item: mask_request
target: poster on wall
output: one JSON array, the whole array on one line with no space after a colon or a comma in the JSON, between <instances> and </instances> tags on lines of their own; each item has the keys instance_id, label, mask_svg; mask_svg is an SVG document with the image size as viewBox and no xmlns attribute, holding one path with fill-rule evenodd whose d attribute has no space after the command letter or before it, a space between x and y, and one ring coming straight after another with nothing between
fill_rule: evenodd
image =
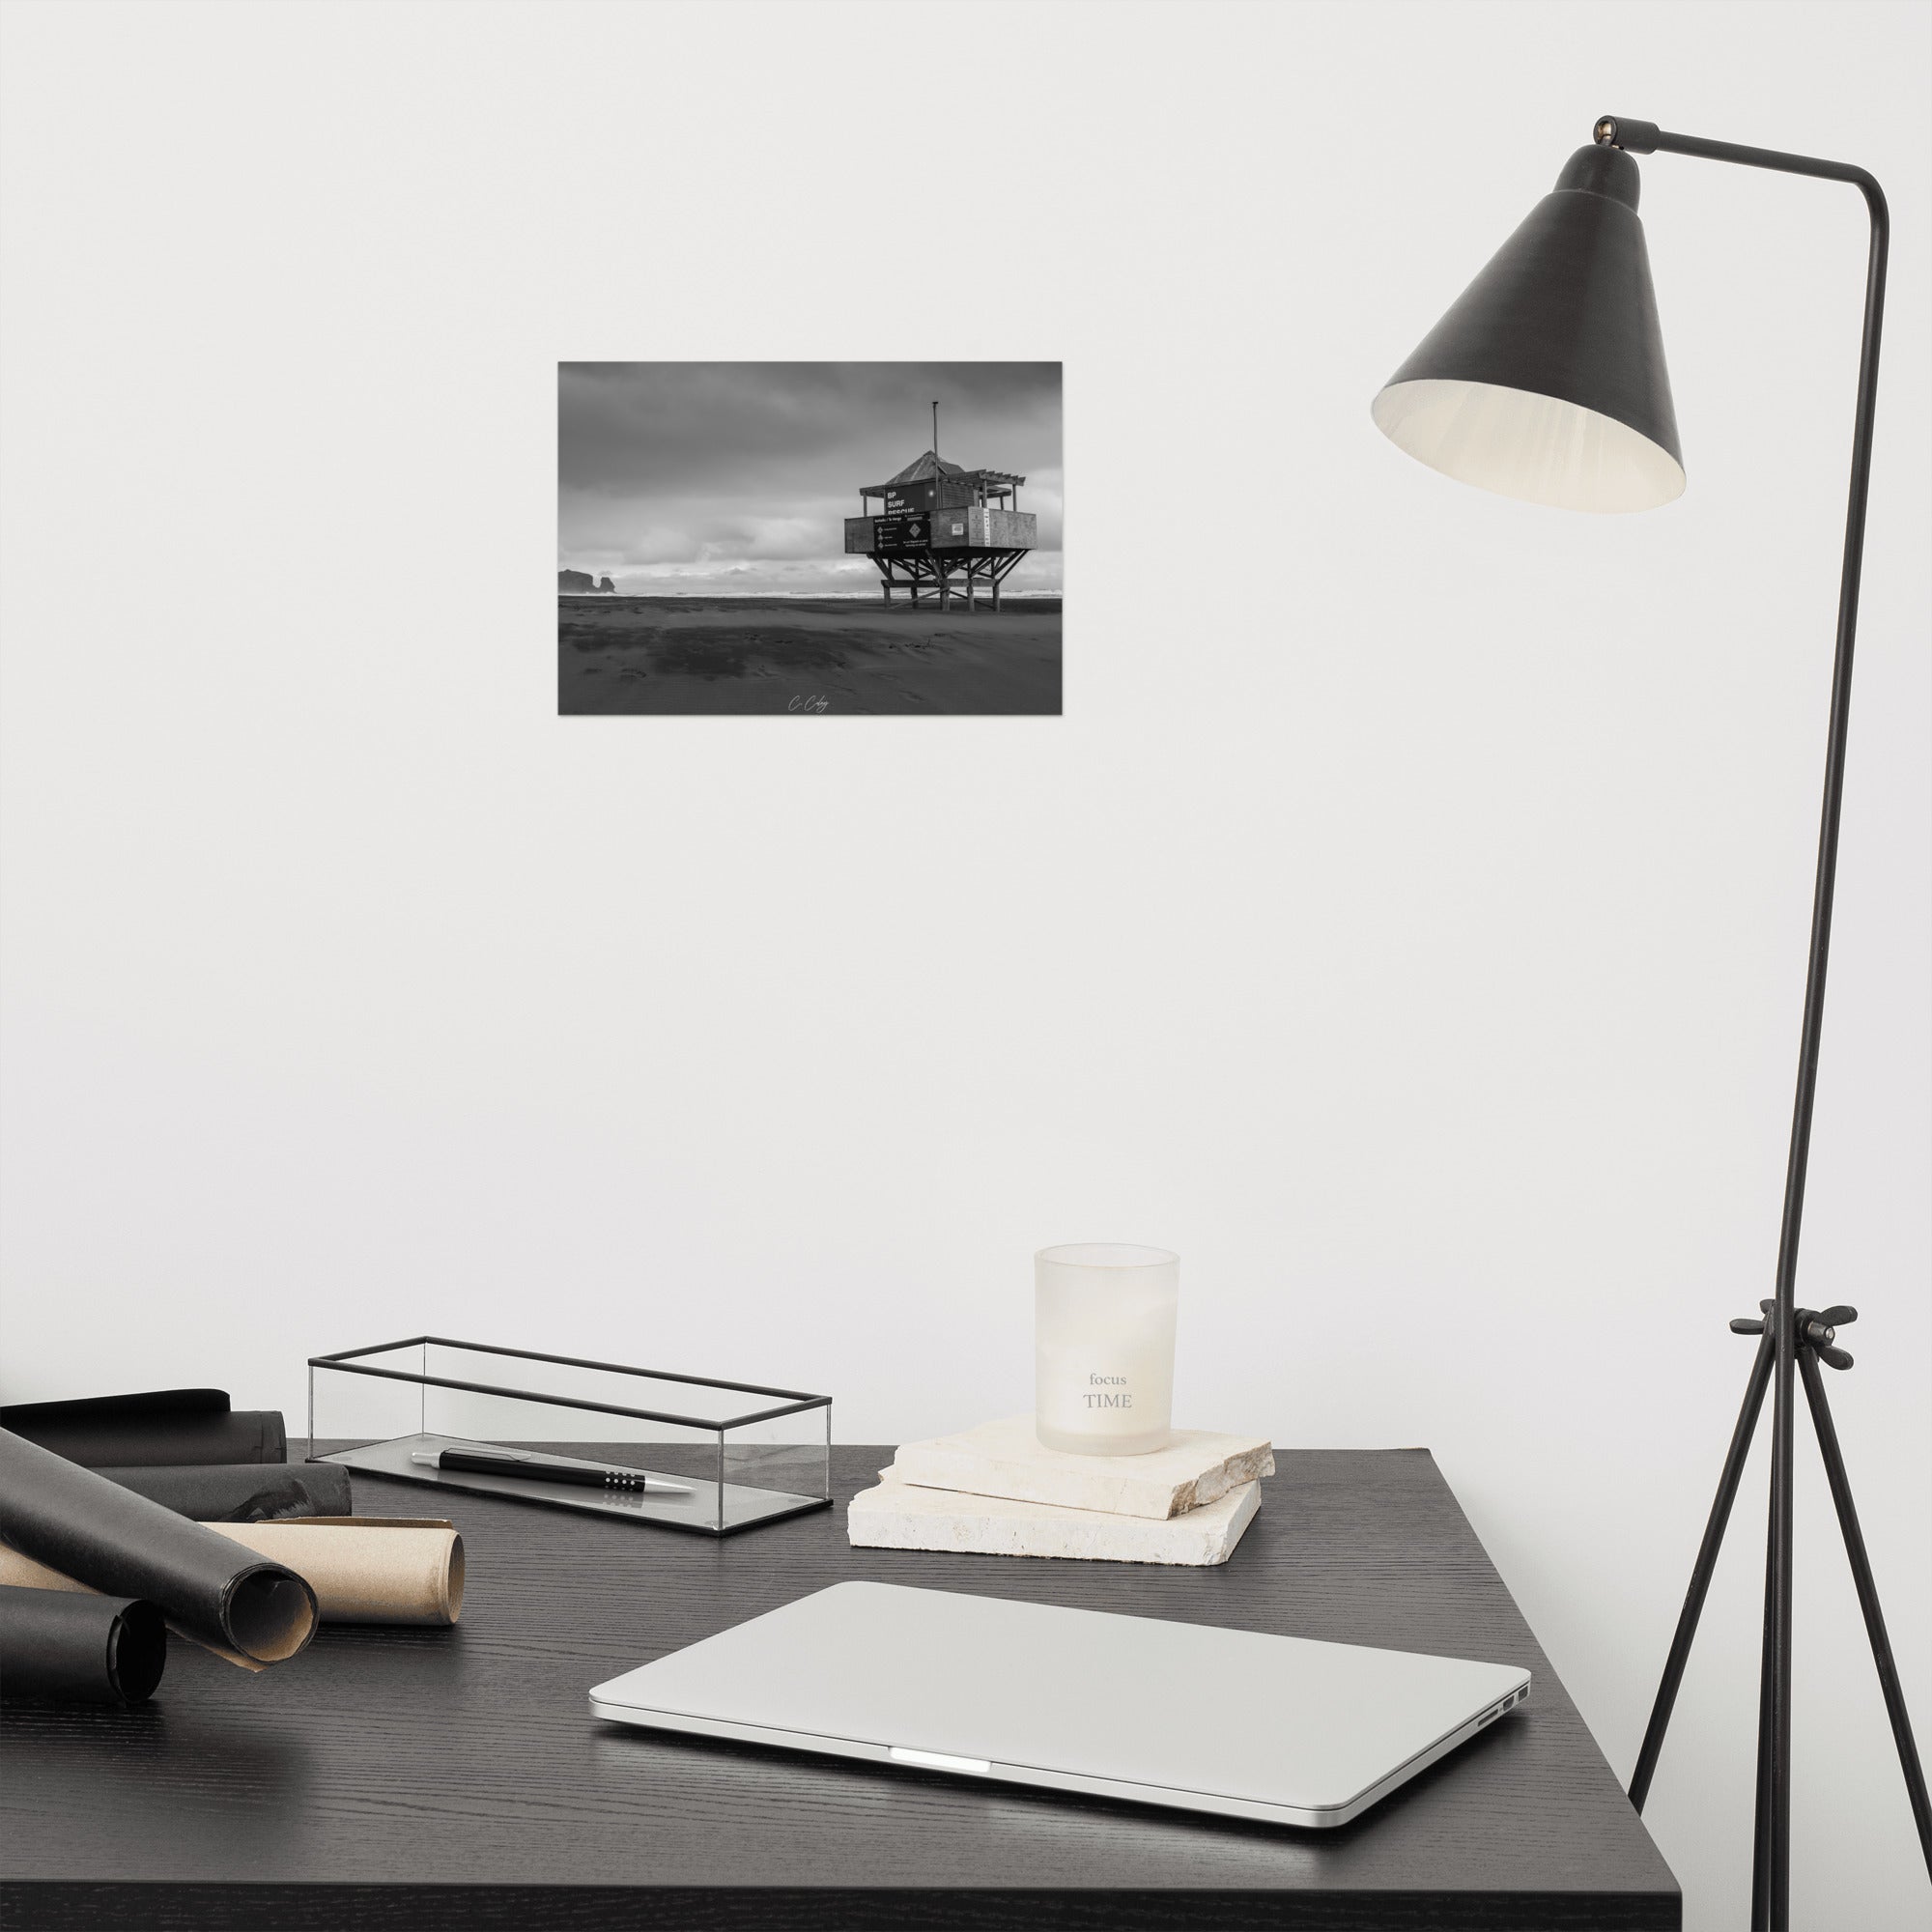
<instances>
[{"instance_id":1,"label":"poster on wall","mask_svg":"<svg viewBox=\"0 0 1932 1932\"><path fill-rule=\"evenodd\" d=\"M1057 715L1062 711L1062 370L1059 362L868 363L574 362L558 364L558 715Z\"/></svg>"}]
</instances>

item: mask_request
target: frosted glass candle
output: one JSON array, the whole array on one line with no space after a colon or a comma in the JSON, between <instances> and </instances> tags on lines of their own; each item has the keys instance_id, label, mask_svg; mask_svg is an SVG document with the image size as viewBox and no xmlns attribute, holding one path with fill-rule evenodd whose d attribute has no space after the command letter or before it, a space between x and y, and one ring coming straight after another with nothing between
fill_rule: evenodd
<instances>
[{"instance_id":1,"label":"frosted glass candle","mask_svg":"<svg viewBox=\"0 0 1932 1932\"><path fill-rule=\"evenodd\" d=\"M1085 1243L1049 1247L1036 1254L1036 1434L1048 1449L1101 1456L1137 1456L1166 1447L1171 1439L1172 1382L1179 1285L1179 1256L1161 1249L1116 1243Z\"/></svg>"}]
</instances>

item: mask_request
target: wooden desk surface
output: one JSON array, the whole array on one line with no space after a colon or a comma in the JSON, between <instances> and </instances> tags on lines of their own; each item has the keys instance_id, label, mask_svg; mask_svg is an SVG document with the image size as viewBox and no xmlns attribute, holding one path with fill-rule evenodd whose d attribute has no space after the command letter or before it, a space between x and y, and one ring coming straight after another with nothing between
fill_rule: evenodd
<instances>
[{"instance_id":1,"label":"wooden desk surface","mask_svg":"<svg viewBox=\"0 0 1932 1932\"><path fill-rule=\"evenodd\" d=\"M1283 1452L1257 1520L1228 1566L1207 1570L850 1549L841 1505L891 1455L882 1448L834 1450L837 1508L716 1542L479 1497L453 1499L469 1560L463 1623L452 1632L327 1627L298 1661L253 1677L177 1640L156 1703L135 1712L17 1706L0 1721L1 1917L12 1932L59 1927L278 1928L278 1932L619 1926L695 1932L1004 1927L1173 1928L1678 1928L1679 1890L1426 1450ZM1234 1822L599 1724L586 1715L590 1685L835 1580L861 1577L1518 1663L1534 1671L1533 1700L1346 1828L1321 1833ZM406 1517L428 1508L423 1489L356 1475L358 1511Z\"/></svg>"}]
</instances>

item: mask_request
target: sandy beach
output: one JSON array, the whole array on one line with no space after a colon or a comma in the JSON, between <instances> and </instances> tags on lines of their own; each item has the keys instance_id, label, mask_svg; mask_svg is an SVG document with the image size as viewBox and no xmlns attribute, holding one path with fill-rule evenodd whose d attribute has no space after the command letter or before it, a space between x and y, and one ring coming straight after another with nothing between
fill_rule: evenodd
<instances>
[{"instance_id":1,"label":"sandy beach","mask_svg":"<svg viewBox=\"0 0 1932 1932\"><path fill-rule=\"evenodd\" d=\"M558 597L559 715L1058 715L1061 709L1061 601L1057 598L1011 598L997 615L983 606L971 615L957 599L951 611L834 599L593 596Z\"/></svg>"}]
</instances>

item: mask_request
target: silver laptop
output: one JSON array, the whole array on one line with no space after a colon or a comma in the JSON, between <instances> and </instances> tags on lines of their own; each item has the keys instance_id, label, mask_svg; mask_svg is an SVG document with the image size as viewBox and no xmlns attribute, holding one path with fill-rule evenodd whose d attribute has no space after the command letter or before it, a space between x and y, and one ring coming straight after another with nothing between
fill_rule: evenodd
<instances>
[{"instance_id":1,"label":"silver laptop","mask_svg":"<svg viewBox=\"0 0 1932 1932\"><path fill-rule=\"evenodd\" d=\"M819 1591L598 1686L589 1692L591 1715L614 1721L1303 1827L1342 1826L1529 1696L1530 1673L1518 1667L854 1580Z\"/></svg>"}]
</instances>

